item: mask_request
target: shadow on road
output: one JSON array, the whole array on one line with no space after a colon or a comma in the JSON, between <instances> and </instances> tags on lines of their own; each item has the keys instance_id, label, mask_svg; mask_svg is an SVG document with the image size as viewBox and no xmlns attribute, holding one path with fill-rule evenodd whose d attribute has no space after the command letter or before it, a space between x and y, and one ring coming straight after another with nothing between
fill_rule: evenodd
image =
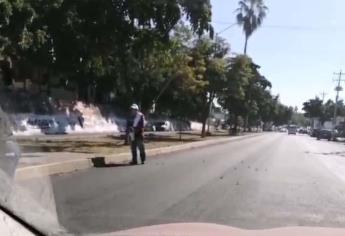
<instances>
[{"instance_id":1,"label":"shadow on road","mask_svg":"<svg viewBox=\"0 0 345 236\"><path fill-rule=\"evenodd\" d=\"M309 154L321 155L326 156L332 156L345 157L345 153L344 151L326 152L314 153L307 151L304 153Z\"/></svg>"},{"instance_id":2,"label":"shadow on road","mask_svg":"<svg viewBox=\"0 0 345 236\"><path fill-rule=\"evenodd\" d=\"M91 159L92 162L94 167L97 168L107 168L122 167L126 167L133 166L129 163L113 164L108 164L105 162L105 158L103 157L96 157Z\"/></svg>"}]
</instances>

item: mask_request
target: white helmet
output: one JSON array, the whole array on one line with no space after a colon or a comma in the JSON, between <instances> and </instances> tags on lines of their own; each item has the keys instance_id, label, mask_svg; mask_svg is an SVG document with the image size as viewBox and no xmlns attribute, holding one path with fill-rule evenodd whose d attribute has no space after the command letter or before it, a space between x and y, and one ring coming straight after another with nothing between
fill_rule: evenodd
<instances>
[{"instance_id":1,"label":"white helmet","mask_svg":"<svg viewBox=\"0 0 345 236\"><path fill-rule=\"evenodd\" d=\"M132 104L130 108L134 110L139 110L139 106L136 104Z\"/></svg>"}]
</instances>

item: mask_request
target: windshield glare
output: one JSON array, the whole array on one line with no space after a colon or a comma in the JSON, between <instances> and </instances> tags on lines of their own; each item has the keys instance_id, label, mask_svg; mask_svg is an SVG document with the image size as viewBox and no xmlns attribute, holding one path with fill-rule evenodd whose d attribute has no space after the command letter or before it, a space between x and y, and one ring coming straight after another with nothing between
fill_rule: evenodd
<instances>
[{"instance_id":1,"label":"windshield glare","mask_svg":"<svg viewBox=\"0 0 345 236\"><path fill-rule=\"evenodd\" d=\"M258 233L262 230L291 227L306 227L345 230L345 145L344 65L343 41L344 3L340 1L301 1L245 0L239 1L217 0L151 0L141 1L119 0L78 0L22 1L2 0L0 6L0 207L44 235L105 235L117 233L127 235L174 232L182 228L189 232L205 227L210 230L238 228L233 232Z\"/></svg>"}]
</instances>

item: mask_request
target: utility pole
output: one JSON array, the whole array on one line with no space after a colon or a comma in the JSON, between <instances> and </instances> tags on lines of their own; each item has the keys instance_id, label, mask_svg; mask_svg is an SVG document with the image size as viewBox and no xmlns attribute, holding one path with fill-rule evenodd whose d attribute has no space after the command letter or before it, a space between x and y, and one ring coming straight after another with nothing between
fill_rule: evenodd
<instances>
[{"instance_id":1,"label":"utility pole","mask_svg":"<svg viewBox=\"0 0 345 236\"><path fill-rule=\"evenodd\" d=\"M335 136L336 116L337 118L337 109L339 97L340 90L341 91L344 89L341 86L341 82L344 82L345 80L342 79L342 76L345 75L341 70L339 73L335 73L333 74L339 77L333 81L337 82L337 85L335 89L336 93L336 95L334 107L333 126L332 124L332 140L334 140Z\"/></svg>"},{"instance_id":2,"label":"utility pole","mask_svg":"<svg viewBox=\"0 0 345 236\"><path fill-rule=\"evenodd\" d=\"M323 103L325 98L327 94L327 93L323 91L323 92L320 93L322 100Z\"/></svg>"}]
</instances>

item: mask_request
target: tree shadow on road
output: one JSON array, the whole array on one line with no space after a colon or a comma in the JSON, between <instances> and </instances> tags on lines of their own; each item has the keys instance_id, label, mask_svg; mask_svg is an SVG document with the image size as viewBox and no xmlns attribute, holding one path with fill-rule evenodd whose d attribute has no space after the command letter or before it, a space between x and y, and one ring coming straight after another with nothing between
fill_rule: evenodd
<instances>
[{"instance_id":1,"label":"tree shadow on road","mask_svg":"<svg viewBox=\"0 0 345 236\"><path fill-rule=\"evenodd\" d=\"M321 155L326 156L332 156L345 157L345 151L341 151L327 152L322 152L316 153L308 152L308 151L304 153L309 154Z\"/></svg>"}]
</instances>

